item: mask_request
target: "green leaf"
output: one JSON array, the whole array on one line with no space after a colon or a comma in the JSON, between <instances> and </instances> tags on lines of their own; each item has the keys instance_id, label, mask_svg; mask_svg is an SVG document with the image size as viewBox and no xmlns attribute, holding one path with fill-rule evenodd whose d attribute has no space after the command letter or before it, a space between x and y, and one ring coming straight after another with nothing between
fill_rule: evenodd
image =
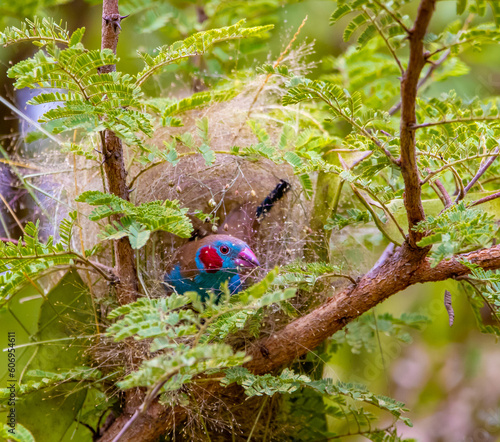
<instances>
[{"instance_id":1,"label":"green leaf","mask_svg":"<svg viewBox=\"0 0 500 442\"><path fill-rule=\"evenodd\" d=\"M433 266L437 265L443 259L448 258L466 248L475 247L486 247L493 239L499 230L493 216L477 208L468 208L463 201L452 206L435 217L429 216L426 220L419 223L414 230L428 234L419 243L420 248L430 245L435 245L432 251L431 256Z\"/></svg>"},{"instance_id":2,"label":"green leaf","mask_svg":"<svg viewBox=\"0 0 500 442\"><path fill-rule=\"evenodd\" d=\"M368 21L364 14L360 14L354 18L348 25L345 29L344 32L343 36L343 40L347 42L351 37L353 33L357 30Z\"/></svg>"},{"instance_id":3,"label":"green leaf","mask_svg":"<svg viewBox=\"0 0 500 442\"><path fill-rule=\"evenodd\" d=\"M82 369L72 370L83 365L85 347L91 344L88 337L95 334L95 320L88 290L76 272L69 272L50 292L40 311L36 340L46 344L40 344L36 354L28 368L35 375L53 373L57 377L66 377L62 372L69 372L78 377L82 375ZM38 442L52 442L54 434L62 437L77 416L87 394L84 389L74 389L78 379L73 383L66 383L28 394L16 405L19 422L29 430ZM47 424L52 429L47 433ZM94 369L88 369L87 374L91 373ZM73 340L66 339L73 336Z\"/></svg>"},{"instance_id":4,"label":"green leaf","mask_svg":"<svg viewBox=\"0 0 500 442\"><path fill-rule=\"evenodd\" d=\"M50 18L40 18L35 16L32 21L29 19L25 19L20 28L12 27L8 27L2 32L0 32L0 45L7 46L18 43L30 41L38 46L44 46L49 44L60 43L70 46L76 46L81 40L86 28L80 28L70 35L66 27L63 27Z\"/></svg>"},{"instance_id":5,"label":"green leaf","mask_svg":"<svg viewBox=\"0 0 500 442\"><path fill-rule=\"evenodd\" d=\"M17 442L36 442L31 432L27 428L17 422L14 428L9 427L7 424L3 423L0 429L0 438L3 438L3 440Z\"/></svg>"},{"instance_id":6,"label":"green leaf","mask_svg":"<svg viewBox=\"0 0 500 442\"><path fill-rule=\"evenodd\" d=\"M136 84L140 85L144 82L159 69L167 65L178 62L186 58L204 54L215 44L230 40L253 37L262 37L268 31L273 28L273 25L252 27L253 28L242 28L246 20L241 20L233 25L228 27L200 32L191 36L184 40L176 42L169 46L165 46L158 48L159 54L154 58L145 53L139 53L146 66L137 76Z\"/></svg>"},{"instance_id":7,"label":"green leaf","mask_svg":"<svg viewBox=\"0 0 500 442\"><path fill-rule=\"evenodd\" d=\"M130 242L132 248L137 250L143 247L149 239L151 231L147 230L137 222L135 222L130 225L128 229L129 233L128 235Z\"/></svg>"},{"instance_id":8,"label":"green leaf","mask_svg":"<svg viewBox=\"0 0 500 442\"><path fill-rule=\"evenodd\" d=\"M62 221L61 241L54 244L54 238L50 235L45 243L39 240L39 221L36 225L30 222L25 226L25 234L20 242L16 245L11 242L0 241L0 299L7 301L18 291L30 281L36 280L57 266L70 266L74 264L76 257L70 247L72 232L72 228L75 218Z\"/></svg>"},{"instance_id":9,"label":"green leaf","mask_svg":"<svg viewBox=\"0 0 500 442\"><path fill-rule=\"evenodd\" d=\"M335 24L343 17L353 11L353 9L346 3L337 6L337 8L332 14L330 17L330 25L334 25Z\"/></svg>"},{"instance_id":10,"label":"green leaf","mask_svg":"<svg viewBox=\"0 0 500 442\"><path fill-rule=\"evenodd\" d=\"M456 0L456 11L457 15L461 15L465 12L467 5L467 0Z\"/></svg>"},{"instance_id":11,"label":"green leaf","mask_svg":"<svg viewBox=\"0 0 500 442\"><path fill-rule=\"evenodd\" d=\"M96 221L119 213L124 215L119 222L114 221L112 225L106 225L102 234L105 239L117 239L128 236L134 248L140 248L144 246L151 233L158 230L169 232L181 237L189 237L192 230L192 225L188 217L186 208L181 208L179 202L175 200L155 201L144 203L137 206L116 196L98 191L87 191L79 196L75 201L84 202L98 207L89 215L89 219Z\"/></svg>"}]
</instances>

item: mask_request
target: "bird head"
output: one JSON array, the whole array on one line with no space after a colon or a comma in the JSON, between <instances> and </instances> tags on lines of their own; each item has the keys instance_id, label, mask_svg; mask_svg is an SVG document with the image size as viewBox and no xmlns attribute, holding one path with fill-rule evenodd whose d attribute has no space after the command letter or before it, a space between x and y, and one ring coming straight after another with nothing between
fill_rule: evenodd
<instances>
[{"instance_id":1,"label":"bird head","mask_svg":"<svg viewBox=\"0 0 500 442\"><path fill-rule=\"evenodd\" d=\"M230 235L211 235L200 246L196 254L196 263L199 270L209 273L214 273L227 270L233 270L235 273L244 270L252 269L260 265L255 255L248 245L243 241L231 236Z\"/></svg>"}]
</instances>

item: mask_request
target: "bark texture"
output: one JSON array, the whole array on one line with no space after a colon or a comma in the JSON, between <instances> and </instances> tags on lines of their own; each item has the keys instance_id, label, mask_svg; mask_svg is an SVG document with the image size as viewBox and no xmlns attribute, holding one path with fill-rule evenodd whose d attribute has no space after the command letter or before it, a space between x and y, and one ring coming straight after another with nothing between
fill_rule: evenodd
<instances>
[{"instance_id":1,"label":"bark texture","mask_svg":"<svg viewBox=\"0 0 500 442\"><path fill-rule=\"evenodd\" d=\"M124 160L123 147L121 140L110 130L101 131L102 151L105 174L109 192L129 202L129 189L126 182L126 172ZM114 241L114 250L116 266L116 272L119 278L119 282L117 286L117 297L121 305L133 302L137 299L138 283L135 265L134 252L127 237ZM118 7L118 0L103 0L102 36L101 49L110 49L116 54L117 47L122 18L119 14ZM101 68L100 73L108 73L116 70L116 65L109 65ZM118 221L120 216L113 216L112 221Z\"/></svg>"},{"instance_id":2,"label":"bark texture","mask_svg":"<svg viewBox=\"0 0 500 442\"><path fill-rule=\"evenodd\" d=\"M426 62L423 41L435 7L436 0L422 0L418 9L417 17L412 28L409 32L410 51L408 64L401 81L401 112L400 135L401 157L401 170L405 185L404 199L409 225L409 243L416 248L416 243L422 238L423 234L411 230L417 223L425 219L425 215L421 199L421 184L416 160L415 137L415 129L411 128L416 122L416 103L417 91L421 72Z\"/></svg>"}]
</instances>

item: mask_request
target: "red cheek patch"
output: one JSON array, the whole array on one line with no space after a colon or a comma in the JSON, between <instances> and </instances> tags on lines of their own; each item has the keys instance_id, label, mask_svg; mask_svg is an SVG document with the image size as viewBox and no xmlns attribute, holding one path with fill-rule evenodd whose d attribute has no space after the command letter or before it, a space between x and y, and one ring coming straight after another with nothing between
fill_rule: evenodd
<instances>
[{"instance_id":1,"label":"red cheek patch","mask_svg":"<svg viewBox=\"0 0 500 442\"><path fill-rule=\"evenodd\" d=\"M214 273L221 269L223 264L222 258L219 255L214 247L210 246L206 246L200 250L199 255L200 260L204 266L205 270L209 273Z\"/></svg>"}]
</instances>

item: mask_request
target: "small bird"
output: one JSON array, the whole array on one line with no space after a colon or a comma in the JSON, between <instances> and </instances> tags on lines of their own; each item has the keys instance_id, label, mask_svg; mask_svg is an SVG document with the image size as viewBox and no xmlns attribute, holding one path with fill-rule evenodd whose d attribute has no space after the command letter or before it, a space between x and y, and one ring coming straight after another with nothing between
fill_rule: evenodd
<instances>
[{"instance_id":1,"label":"small bird","mask_svg":"<svg viewBox=\"0 0 500 442\"><path fill-rule=\"evenodd\" d=\"M176 254L178 258L172 268L164 275L164 283L168 292L175 291L180 294L190 291L198 292L203 303L208 297L207 292L213 291L219 299L222 293L220 285L228 280L229 293L234 294L242 290L244 286L244 274L260 265L258 260L248 243L253 243L260 223L276 202L280 200L290 188L290 184L284 180L280 180L274 190L258 205L248 202L235 208L226 216L225 221L219 229L218 233L188 242L177 250Z\"/></svg>"},{"instance_id":2,"label":"small bird","mask_svg":"<svg viewBox=\"0 0 500 442\"><path fill-rule=\"evenodd\" d=\"M259 262L252 250L244 241L229 235L215 234L195 241L190 242L179 248L179 262L165 275L164 279L167 289L174 290L179 293L184 293L188 291L197 291L203 303L208 297L207 291L213 290L219 297L221 294L220 285L228 280L231 294L239 292L243 286L240 270L249 270L260 266Z\"/></svg>"}]
</instances>

